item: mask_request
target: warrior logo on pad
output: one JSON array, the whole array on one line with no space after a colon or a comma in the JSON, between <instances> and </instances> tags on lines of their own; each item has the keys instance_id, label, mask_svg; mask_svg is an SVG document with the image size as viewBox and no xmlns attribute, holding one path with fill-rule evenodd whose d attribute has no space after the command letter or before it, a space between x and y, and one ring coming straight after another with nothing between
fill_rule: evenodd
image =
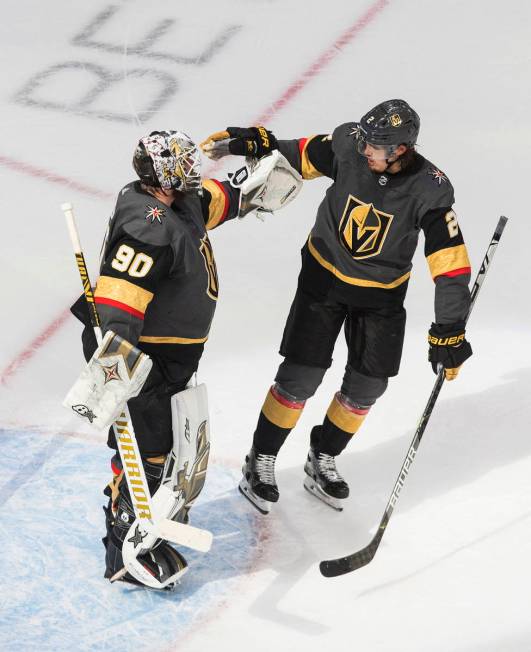
<instances>
[{"instance_id":1,"label":"warrior logo on pad","mask_svg":"<svg viewBox=\"0 0 531 652\"><path fill-rule=\"evenodd\" d=\"M339 226L340 241L354 259L358 260L378 255L381 251L394 216L383 212L375 208L373 204L366 204L350 194Z\"/></svg>"}]
</instances>

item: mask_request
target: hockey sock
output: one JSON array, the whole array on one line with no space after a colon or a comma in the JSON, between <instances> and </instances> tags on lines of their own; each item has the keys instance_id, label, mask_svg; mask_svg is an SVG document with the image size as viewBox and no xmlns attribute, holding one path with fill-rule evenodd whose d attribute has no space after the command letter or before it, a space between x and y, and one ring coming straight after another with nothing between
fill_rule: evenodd
<instances>
[{"instance_id":1,"label":"hockey sock","mask_svg":"<svg viewBox=\"0 0 531 652\"><path fill-rule=\"evenodd\" d=\"M253 439L253 446L258 454L277 455L285 440L298 421L306 401L299 401L283 392L276 383L270 388L263 405Z\"/></svg>"},{"instance_id":2,"label":"hockey sock","mask_svg":"<svg viewBox=\"0 0 531 652\"><path fill-rule=\"evenodd\" d=\"M311 446L316 450L335 457L341 453L347 445L353 435L358 431L371 407L357 405L350 401L341 393L337 392L330 405L322 425L312 429L311 438Z\"/></svg>"}]
</instances>

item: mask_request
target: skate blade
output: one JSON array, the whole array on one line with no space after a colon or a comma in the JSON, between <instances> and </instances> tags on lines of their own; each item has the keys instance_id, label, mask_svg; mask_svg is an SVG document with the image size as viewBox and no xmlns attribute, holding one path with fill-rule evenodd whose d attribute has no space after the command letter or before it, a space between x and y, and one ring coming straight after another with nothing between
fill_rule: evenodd
<instances>
[{"instance_id":1,"label":"skate blade","mask_svg":"<svg viewBox=\"0 0 531 652\"><path fill-rule=\"evenodd\" d=\"M318 484L310 476L306 476L304 480L304 487L308 492L316 497L336 511L343 511L342 500L333 497L326 494Z\"/></svg>"},{"instance_id":2,"label":"skate blade","mask_svg":"<svg viewBox=\"0 0 531 652\"><path fill-rule=\"evenodd\" d=\"M253 493L246 479L244 478L239 482L238 488L240 492L258 511L264 515L268 515L270 511L272 503L260 498Z\"/></svg>"}]
</instances>

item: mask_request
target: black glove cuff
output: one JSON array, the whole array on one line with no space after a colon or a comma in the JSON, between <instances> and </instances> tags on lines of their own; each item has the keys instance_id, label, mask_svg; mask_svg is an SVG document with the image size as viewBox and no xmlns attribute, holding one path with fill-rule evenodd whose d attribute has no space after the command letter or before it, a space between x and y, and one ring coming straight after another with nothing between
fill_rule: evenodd
<instances>
[{"instance_id":1,"label":"black glove cuff","mask_svg":"<svg viewBox=\"0 0 531 652\"><path fill-rule=\"evenodd\" d=\"M431 324L430 333L434 335L440 336L444 336L457 333L465 332L465 321L459 321L449 324L443 324L433 323Z\"/></svg>"}]
</instances>

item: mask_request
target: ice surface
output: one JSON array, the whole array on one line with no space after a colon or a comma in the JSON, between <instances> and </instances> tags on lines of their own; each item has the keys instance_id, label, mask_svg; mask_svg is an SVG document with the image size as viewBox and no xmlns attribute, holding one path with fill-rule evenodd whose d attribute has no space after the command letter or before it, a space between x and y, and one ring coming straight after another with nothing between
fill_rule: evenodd
<instances>
[{"instance_id":1,"label":"ice surface","mask_svg":"<svg viewBox=\"0 0 531 652\"><path fill-rule=\"evenodd\" d=\"M365 652L520 652L531 650L529 542L531 538L531 406L529 219L527 203L530 170L529 3L519 0L502 3L455 0L437 3L408 0L344 1L210 0L200 3L118 1L82 3L4 0L0 36L4 69L0 155L2 224L2 305L0 473L0 650L177 650L181 652L253 650L361 650ZM217 313L200 371L210 393L214 455L205 490L192 513L193 523L213 530L216 544L208 555L185 551L191 568L176 593L160 595L103 581L101 491L109 479L106 440L82 427L59 406L80 367L79 326L64 312L81 290L60 205L69 200L74 206L89 268L95 275L99 248L116 191L132 178L131 157L136 139L155 128L180 128L197 140L228 125L248 125L263 117L279 138L325 133L391 96L407 99L421 115L420 151L448 174L456 190L456 208L476 271L500 213L511 217L467 330L475 352L456 382L445 386L375 561L356 573L330 581L320 576L317 562L365 546L378 523L434 379L426 360L426 330L432 319L433 289L420 244L407 299L408 325L401 371L338 463L353 492L344 513L336 514L303 491L302 470L311 426L320 420L341 378L346 348L338 341L334 364L278 458L280 503L263 519L236 492L240 462L247 450L263 398L279 363L278 344L297 280L299 255L327 181L308 182L295 202L262 224L252 217L232 222L211 234L222 288ZM235 158L214 171L219 176L240 163Z\"/></svg>"}]
</instances>

